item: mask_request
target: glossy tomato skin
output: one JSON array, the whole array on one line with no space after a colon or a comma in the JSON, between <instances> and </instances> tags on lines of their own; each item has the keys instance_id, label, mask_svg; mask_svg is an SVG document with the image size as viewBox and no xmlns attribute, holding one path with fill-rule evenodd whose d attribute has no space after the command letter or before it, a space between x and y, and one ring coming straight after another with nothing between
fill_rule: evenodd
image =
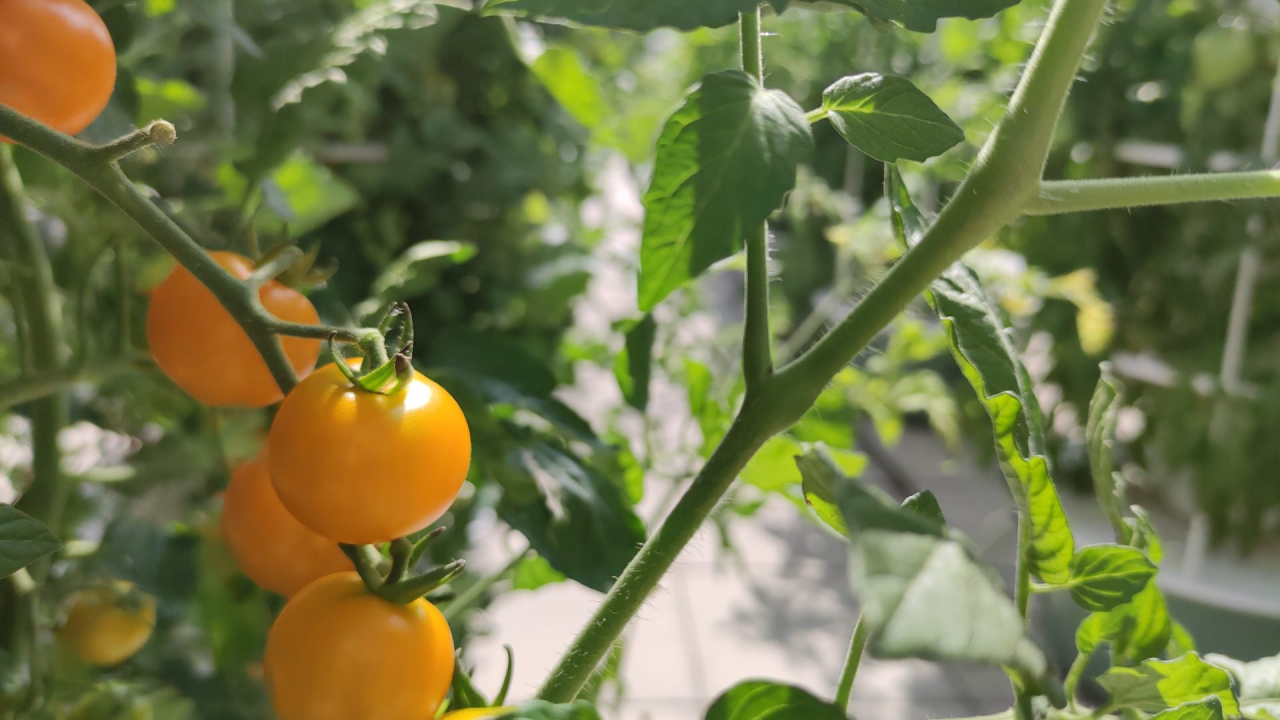
<instances>
[{"instance_id":1,"label":"glossy tomato skin","mask_svg":"<svg viewBox=\"0 0 1280 720\"><path fill-rule=\"evenodd\" d=\"M93 9L82 0L0 0L0 103L65 133L75 134L87 127L105 108L113 92L117 71L114 45L106 26Z\"/></svg>"},{"instance_id":2,"label":"glossy tomato skin","mask_svg":"<svg viewBox=\"0 0 1280 720\"><path fill-rule=\"evenodd\" d=\"M513 712L518 708L513 706L505 707L473 708L450 712L444 715L440 720L491 720L502 717L500 716Z\"/></svg>"},{"instance_id":3,"label":"glossy tomato skin","mask_svg":"<svg viewBox=\"0 0 1280 720\"><path fill-rule=\"evenodd\" d=\"M249 337L209 290L182 266L178 266L152 292L147 317L147 335L151 352L161 370L188 393L207 406L264 407L280 400L283 395ZM319 317L314 307L302 293L271 280L258 293L263 306L279 319L304 324L319 324ZM321 344L318 340L284 337L281 342L293 368L301 376L311 371L318 360ZM248 258L231 252L210 252L210 256L233 276L244 280L253 272L254 266Z\"/></svg>"},{"instance_id":4,"label":"glossy tomato skin","mask_svg":"<svg viewBox=\"0 0 1280 720\"><path fill-rule=\"evenodd\" d=\"M111 583L76 592L72 597L66 622L58 631L59 639L71 648L84 662L99 666L113 666L121 664L136 653L149 639L156 621L156 606L153 598L137 592L129 582L118 580Z\"/></svg>"},{"instance_id":5,"label":"glossy tomato skin","mask_svg":"<svg viewBox=\"0 0 1280 720\"><path fill-rule=\"evenodd\" d=\"M287 512L275 493L268 474L265 456L261 456L237 467L224 494L221 521L222 534L241 571L261 587L287 597L292 596L312 581L332 573L353 570L352 563L335 542L312 531Z\"/></svg>"},{"instance_id":6,"label":"glossy tomato skin","mask_svg":"<svg viewBox=\"0 0 1280 720\"><path fill-rule=\"evenodd\" d=\"M448 624L439 610L422 598L406 605L389 602L370 593L355 571L325 576L304 588L287 603L269 633L264 663L272 704L280 720L422 720L434 717L449 689L454 669L454 644Z\"/></svg>"},{"instance_id":7,"label":"glossy tomato skin","mask_svg":"<svg viewBox=\"0 0 1280 720\"><path fill-rule=\"evenodd\" d=\"M471 443L466 419L456 401L441 387L416 371L413 380L395 394L385 395L361 390L348 381L336 365L328 365L308 376L288 395L275 417L268 441L270 476L283 505L301 522L322 535L347 544L373 544L387 541L419 531L441 517L454 501L466 477L470 463Z\"/></svg>"}]
</instances>

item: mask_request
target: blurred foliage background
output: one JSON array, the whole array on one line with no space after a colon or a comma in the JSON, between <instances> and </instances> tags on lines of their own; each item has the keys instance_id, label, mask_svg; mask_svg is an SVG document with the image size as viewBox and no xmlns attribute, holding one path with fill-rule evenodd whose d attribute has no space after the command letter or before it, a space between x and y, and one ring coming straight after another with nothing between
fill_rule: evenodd
<instances>
[{"instance_id":1,"label":"blurred foliage background","mask_svg":"<svg viewBox=\"0 0 1280 720\"><path fill-rule=\"evenodd\" d=\"M395 299L413 306L420 367L449 387L466 408L476 441L474 472L433 560L466 557L472 520L495 517L528 540L512 540L515 572L499 588L571 580L604 590L726 427L743 388L735 385L742 268L731 260L644 319L634 311L638 202L657 130L690 84L706 72L737 63L734 29L626 34L484 15L466 2L440 4L403 0L95 0L118 45L121 75L112 104L85 137L102 142L158 117L175 122L182 140L171 148L143 152L125 164L206 247L247 251L291 237L337 273L309 291L327 322L361 322ZM237 574L216 534L217 495L234 463L258 451L266 416L201 408L147 364L142 326L147 289L164 277L172 261L122 217L55 165L18 152L62 294L67 343L88 381L70 394L72 424L63 432L64 470L77 484L62 536L73 539L43 605L54 621L68 594L102 576L127 577L161 599L157 640L107 680L60 658L54 680L64 717L122 718L146 704L157 718L263 718L260 653L270 618L281 602ZM1018 324L1053 418L1059 479L1088 483L1081 426L1100 360L1113 358L1129 390L1123 433L1126 478L1170 513L1206 513L1218 541L1247 551L1275 538L1280 494L1269 473L1280 461L1276 347L1280 340L1273 233L1246 230L1261 205L1238 203L1025 220L974 253L971 260ZM1051 177L1091 177L1259 167L1259 145L1276 63L1280 5L1271 0L1119 0L1090 54L1050 162ZM834 79L866 69L908 75L966 130L969 142L938 159L903 169L925 206L952 190L1001 111L1047 10L1041 0L1027 0L991 20L946 20L934 35L884 31L857 15L792 10L765 19L768 83L813 108ZM836 380L804 422L763 449L716 520L724 525L776 495L801 504L793 457L802 442L824 440L850 473L869 462L859 448L870 440L892 445L908 423L925 422L958 447L973 427L979 453L991 444L986 420L947 357L944 337L921 305ZM773 224L780 354L793 356L850 306L895 259L878 163L862 157L823 123L811 164ZM1252 242L1263 259L1243 367L1245 390L1226 391L1217 378L1240 252ZM29 424L20 405L3 419L0 464L10 498L27 483ZM0 311L0 372L16 375L19 339L8 305ZM0 694L25 682L17 658L0 655ZM469 630L465 614L454 623L461 644Z\"/></svg>"}]
</instances>

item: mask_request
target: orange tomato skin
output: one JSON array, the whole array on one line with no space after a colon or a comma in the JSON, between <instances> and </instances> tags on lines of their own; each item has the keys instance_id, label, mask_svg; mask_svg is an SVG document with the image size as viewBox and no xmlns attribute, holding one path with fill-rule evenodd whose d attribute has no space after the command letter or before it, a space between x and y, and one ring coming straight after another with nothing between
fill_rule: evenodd
<instances>
[{"instance_id":1,"label":"orange tomato skin","mask_svg":"<svg viewBox=\"0 0 1280 720\"><path fill-rule=\"evenodd\" d=\"M207 406L264 407L280 400L283 395L249 337L209 290L184 267L178 266L152 291L146 326L151 353L160 369L185 391ZM258 294L264 307L281 320L305 324L319 324L319 317L312 303L302 294L275 281L268 281ZM281 341L286 355L300 377L314 369L320 353L320 340L284 337ZM210 256L233 276L244 280L253 272L254 267L247 257L231 252L210 252Z\"/></svg>"},{"instance_id":2,"label":"orange tomato skin","mask_svg":"<svg viewBox=\"0 0 1280 720\"><path fill-rule=\"evenodd\" d=\"M455 711L446 714L439 720L489 720L498 718L505 714L513 712L518 708L511 706L504 707L474 708Z\"/></svg>"},{"instance_id":3,"label":"orange tomato skin","mask_svg":"<svg viewBox=\"0 0 1280 720\"><path fill-rule=\"evenodd\" d=\"M411 534L439 519L454 501L466 477L470 464L471 442L466 419L456 401L441 387L416 371L413 380L393 396L367 392L349 382L334 364L319 369L299 384L280 405L268 439L270 476L283 505L302 523L322 535L347 544L375 544Z\"/></svg>"},{"instance_id":4,"label":"orange tomato skin","mask_svg":"<svg viewBox=\"0 0 1280 720\"><path fill-rule=\"evenodd\" d=\"M103 667L119 665L134 655L149 639L156 621L156 605L154 599L144 596L135 598L136 605L132 606L121 603L120 597L132 591L132 584L121 579L112 583L77 592L72 596L70 609L65 624L58 629L58 637L66 644L86 663Z\"/></svg>"},{"instance_id":5,"label":"orange tomato skin","mask_svg":"<svg viewBox=\"0 0 1280 720\"><path fill-rule=\"evenodd\" d=\"M268 689L279 720L424 720L433 717L449 690L454 668L454 643L446 620L436 607L421 598L407 605L394 604L370 593L355 571L325 576L307 586L287 603L269 633L264 662Z\"/></svg>"},{"instance_id":6,"label":"orange tomato skin","mask_svg":"<svg viewBox=\"0 0 1280 720\"><path fill-rule=\"evenodd\" d=\"M105 108L113 92L117 71L115 49L107 27L93 9L82 0L0 0L0 103L64 133L75 134L87 127Z\"/></svg>"},{"instance_id":7,"label":"orange tomato skin","mask_svg":"<svg viewBox=\"0 0 1280 720\"><path fill-rule=\"evenodd\" d=\"M335 542L313 532L288 513L276 495L268 474L266 460L262 455L236 468L224 496L221 523L222 534L241 571L261 587L287 597L294 595L310 582L329 574L353 569L350 559L340 550Z\"/></svg>"}]
</instances>

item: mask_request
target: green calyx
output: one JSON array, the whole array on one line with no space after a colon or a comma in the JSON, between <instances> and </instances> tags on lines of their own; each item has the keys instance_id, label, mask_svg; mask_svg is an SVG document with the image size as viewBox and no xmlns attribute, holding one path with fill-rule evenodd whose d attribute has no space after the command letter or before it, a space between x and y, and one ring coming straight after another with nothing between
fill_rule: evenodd
<instances>
[{"instance_id":1,"label":"green calyx","mask_svg":"<svg viewBox=\"0 0 1280 720\"><path fill-rule=\"evenodd\" d=\"M411 311L406 303L397 303L389 307L376 330L368 332L355 342L363 355L363 362L358 370L348 364L337 343L337 333L331 334L328 339L330 350L339 369L352 384L367 392L389 395L394 395L403 389L414 377L412 362L413 340L413 325ZM387 347L397 348L393 355L388 356Z\"/></svg>"},{"instance_id":2,"label":"green calyx","mask_svg":"<svg viewBox=\"0 0 1280 720\"><path fill-rule=\"evenodd\" d=\"M415 542L407 538L399 538L389 543L390 566L385 576L379 567L382 563L381 553L371 546L340 544L340 548L351 560L370 592L390 602L401 604L409 604L442 587L460 575L466 564L464 560L457 560L420 575L410 575L411 566L421 557L427 546L444 532L444 528L438 528Z\"/></svg>"}]
</instances>

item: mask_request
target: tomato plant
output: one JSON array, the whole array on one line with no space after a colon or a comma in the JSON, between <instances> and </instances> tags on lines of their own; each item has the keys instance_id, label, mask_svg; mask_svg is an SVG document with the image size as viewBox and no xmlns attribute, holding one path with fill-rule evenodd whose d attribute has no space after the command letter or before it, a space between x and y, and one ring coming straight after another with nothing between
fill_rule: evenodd
<instances>
[{"instance_id":1,"label":"tomato plant","mask_svg":"<svg viewBox=\"0 0 1280 720\"><path fill-rule=\"evenodd\" d=\"M351 569L351 563L333 541L310 530L290 514L281 503L272 486L265 459L259 457L237 467L223 496L221 531L241 570L258 585L285 596L291 596L312 581L329 574Z\"/></svg>"},{"instance_id":2,"label":"tomato plant","mask_svg":"<svg viewBox=\"0 0 1280 720\"><path fill-rule=\"evenodd\" d=\"M1274 657L1251 664L1200 651L1157 580L1166 552L1125 450L1139 406L1102 355L1126 313L1108 304L1094 268L1008 279L982 266L993 237L1048 254L1046 238L1087 236L1060 215L1280 196L1275 170L1130 175L1110 121L1119 112L1189 128L1206 109L1242 115L1271 92L1271 112L1222 144L1271 165L1280 159L1280 89L1246 93L1255 69L1274 65L1246 10L1082 0L909 2L492 0L464 8L416 0L186 4L0 0L0 137L0 248L0 368L0 406L14 418L0 433L0 565L0 710L6 718L138 717L321 720L325 718L597 720L611 709L602 687L624 671L624 632L705 522L721 528L776 498L826 526L846 547L857 622L833 688L744 679L710 702L705 718L847 719L863 657L987 663L1009 675L1010 720L1262 720L1275 711ZM1011 588L929 491L894 499L863 479L858 437L893 435L913 413L956 442L969 424L996 459L1017 512ZM571 580L604 595L529 698L508 702L515 658L492 699L471 678L467 650L477 609L508 585L525 590ZM1195 444L1246 456L1260 429L1239 426L1236 402L1268 403L1240 381L1260 247L1241 252L1220 384ZM1160 81L1095 82L1072 100L1077 76L1109 78L1127 63L1124 32L1102 23L1110 9L1124 23L1169 31L1189 84L1176 113L1159 103L1174 93ZM1051 406L1044 336L1025 344L1017 321L1048 303L1066 304L1091 398ZM1030 628L1037 596L1063 599L1083 614L1063 669ZM1072 448L1106 543L1073 532L1060 447ZM478 535L511 533L518 547L490 573L466 568ZM1261 538L1270 495L1243 509L1208 492L1218 516L1239 516ZM616 197L643 180L634 245ZM720 287L700 280L732 273L742 317L722 309ZM1250 238L1261 238L1274 209L1247 206ZM221 560L212 528L221 495L221 532L238 569ZM143 333L133 297L150 288ZM45 652L55 634L78 662ZM263 254L258 237L290 238ZM1091 669L1105 644L1110 667ZM656 483L667 497L640 503Z\"/></svg>"},{"instance_id":3,"label":"tomato plant","mask_svg":"<svg viewBox=\"0 0 1280 720\"><path fill-rule=\"evenodd\" d=\"M115 49L108 29L96 12L82 0L7 0L0 8L0 68L0 101L62 132L74 134L84 130L105 108L113 92L117 74Z\"/></svg>"}]
</instances>

